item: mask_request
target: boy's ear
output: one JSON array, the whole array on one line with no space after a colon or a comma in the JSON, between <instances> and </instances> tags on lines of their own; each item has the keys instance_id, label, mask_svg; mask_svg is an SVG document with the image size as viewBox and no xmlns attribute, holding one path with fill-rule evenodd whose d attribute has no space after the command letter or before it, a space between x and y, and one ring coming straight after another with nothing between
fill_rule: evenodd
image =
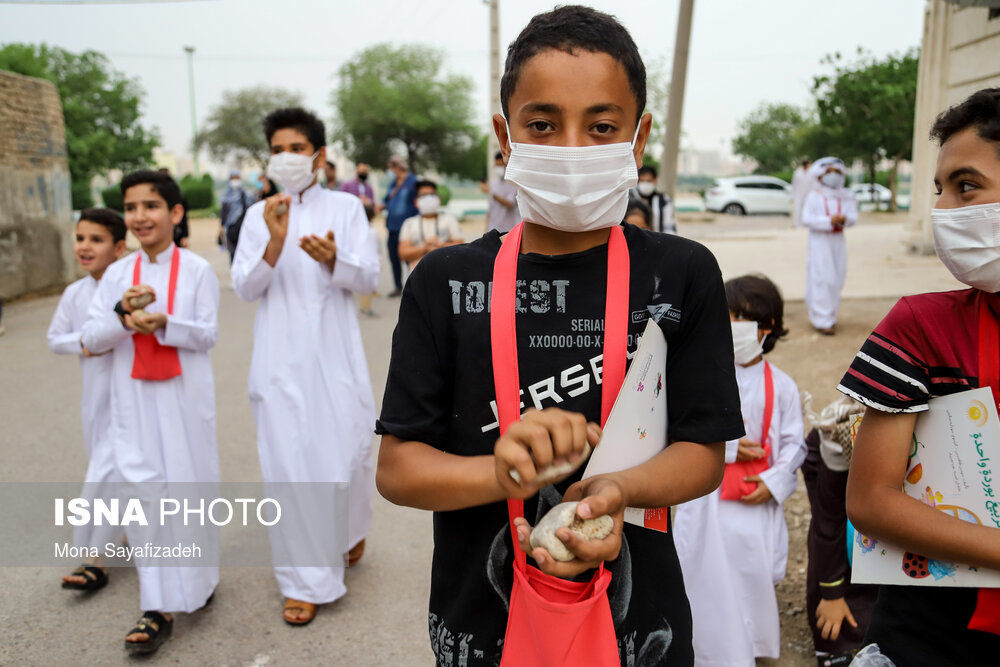
<instances>
[{"instance_id":1,"label":"boy's ear","mask_svg":"<svg viewBox=\"0 0 1000 667\"><path fill-rule=\"evenodd\" d=\"M116 242L114 246L114 250L116 258L119 258L123 256L127 250L126 240L122 239L122 240Z\"/></svg>"},{"instance_id":2,"label":"boy's ear","mask_svg":"<svg viewBox=\"0 0 1000 667\"><path fill-rule=\"evenodd\" d=\"M643 164L643 158L646 145L652 126L652 114L646 111L641 117L639 121L638 131L636 137L634 151L634 156L637 168L640 168Z\"/></svg>"},{"instance_id":3,"label":"boy's ear","mask_svg":"<svg viewBox=\"0 0 1000 667\"><path fill-rule=\"evenodd\" d=\"M313 170L315 171L320 169L324 167L327 160L326 153L326 147L324 146L317 151L316 157L313 162Z\"/></svg>"},{"instance_id":4,"label":"boy's ear","mask_svg":"<svg viewBox=\"0 0 1000 667\"><path fill-rule=\"evenodd\" d=\"M504 164L507 164L511 152L510 143L510 137L508 136L507 125L503 114L494 114L492 119L494 131L499 143L499 147L502 154Z\"/></svg>"},{"instance_id":5,"label":"boy's ear","mask_svg":"<svg viewBox=\"0 0 1000 667\"><path fill-rule=\"evenodd\" d=\"M184 208L182 204L178 203L173 206L170 210L170 221L172 225L176 225L180 223L183 218L184 214Z\"/></svg>"}]
</instances>

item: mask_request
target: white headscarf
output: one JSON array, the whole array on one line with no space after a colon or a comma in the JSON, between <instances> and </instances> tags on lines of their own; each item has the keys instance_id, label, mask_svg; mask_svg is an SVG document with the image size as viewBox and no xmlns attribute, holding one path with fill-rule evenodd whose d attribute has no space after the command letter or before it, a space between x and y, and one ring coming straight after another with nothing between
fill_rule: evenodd
<instances>
[{"instance_id":1,"label":"white headscarf","mask_svg":"<svg viewBox=\"0 0 1000 667\"><path fill-rule=\"evenodd\" d=\"M811 164L808 174L811 189L820 190L825 196L835 198L845 198L852 193L846 186L837 189L833 189L823 184L819 179L827 170L831 166L838 167L840 171L846 175L846 164L839 158L831 156L827 156L817 160Z\"/></svg>"}]
</instances>

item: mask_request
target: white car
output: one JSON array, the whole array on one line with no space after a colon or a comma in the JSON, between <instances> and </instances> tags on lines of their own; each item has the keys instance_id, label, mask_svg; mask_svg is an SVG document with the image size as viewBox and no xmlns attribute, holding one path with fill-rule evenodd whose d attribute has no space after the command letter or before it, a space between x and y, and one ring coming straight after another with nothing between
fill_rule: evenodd
<instances>
[{"instance_id":1,"label":"white car","mask_svg":"<svg viewBox=\"0 0 1000 667\"><path fill-rule=\"evenodd\" d=\"M858 183L849 187L859 203L870 203L875 202L887 204L891 202L891 191L887 188L879 184Z\"/></svg>"},{"instance_id":2,"label":"white car","mask_svg":"<svg viewBox=\"0 0 1000 667\"><path fill-rule=\"evenodd\" d=\"M767 176L741 176L743 177L719 178L711 188L707 190L704 197L706 210L735 215L766 213L791 215L792 203L792 186L783 180Z\"/></svg>"}]
</instances>

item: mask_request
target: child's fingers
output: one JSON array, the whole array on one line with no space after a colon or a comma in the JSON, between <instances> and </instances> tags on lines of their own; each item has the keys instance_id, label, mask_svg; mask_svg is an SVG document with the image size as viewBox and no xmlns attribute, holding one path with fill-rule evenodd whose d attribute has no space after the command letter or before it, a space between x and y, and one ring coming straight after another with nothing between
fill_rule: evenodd
<instances>
[{"instance_id":1,"label":"child's fingers","mask_svg":"<svg viewBox=\"0 0 1000 667\"><path fill-rule=\"evenodd\" d=\"M845 613L845 617L852 627L857 628L858 624L851 613L849 607ZM845 605L846 607L846 602Z\"/></svg>"},{"instance_id":2,"label":"child's fingers","mask_svg":"<svg viewBox=\"0 0 1000 667\"><path fill-rule=\"evenodd\" d=\"M596 447L599 443L603 434L602 428L597 424L593 422L588 422L586 426L587 428L587 441L592 447Z\"/></svg>"},{"instance_id":3,"label":"child's fingers","mask_svg":"<svg viewBox=\"0 0 1000 667\"><path fill-rule=\"evenodd\" d=\"M588 540L582 538L566 528L560 528L556 534L570 552L574 554L577 560L590 563L598 563L604 560L614 560L619 555L621 544L620 532L613 531L605 538L601 540Z\"/></svg>"},{"instance_id":4,"label":"child's fingers","mask_svg":"<svg viewBox=\"0 0 1000 667\"><path fill-rule=\"evenodd\" d=\"M553 445L549 428L537 419L533 420L522 420L508 429L508 434L512 439L521 443L529 450L534 462L533 469L542 470L551 465L553 458ZM522 476L522 482L527 481Z\"/></svg>"},{"instance_id":5,"label":"child's fingers","mask_svg":"<svg viewBox=\"0 0 1000 667\"><path fill-rule=\"evenodd\" d=\"M536 469L529 450L511 436L514 426L512 426L505 435L496 442L494 454L497 460L498 472L498 478L508 491L512 491L511 484L515 489L519 486L510 475L511 469L516 470L520 478L520 486L527 487L532 485L537 475Z\"/></svg>"}]
</instances>

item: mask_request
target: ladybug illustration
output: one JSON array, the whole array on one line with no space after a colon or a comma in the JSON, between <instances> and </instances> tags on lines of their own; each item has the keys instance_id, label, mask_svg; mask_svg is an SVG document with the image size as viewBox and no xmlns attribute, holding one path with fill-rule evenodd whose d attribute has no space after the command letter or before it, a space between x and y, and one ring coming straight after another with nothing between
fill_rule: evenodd
<instances>
[{"instance_id":1,"label":"ladybug illustration","mask_svg":"<svg viewBox=\"0 0 1000 667\"><path fill-rule=\"evenodd\" d=\"M929 562L927 557L915 554L910 552L906 552L903 557L902 569L908 577L916 579L921 579L929 576Z\"/></svg>"}]
</instances>

